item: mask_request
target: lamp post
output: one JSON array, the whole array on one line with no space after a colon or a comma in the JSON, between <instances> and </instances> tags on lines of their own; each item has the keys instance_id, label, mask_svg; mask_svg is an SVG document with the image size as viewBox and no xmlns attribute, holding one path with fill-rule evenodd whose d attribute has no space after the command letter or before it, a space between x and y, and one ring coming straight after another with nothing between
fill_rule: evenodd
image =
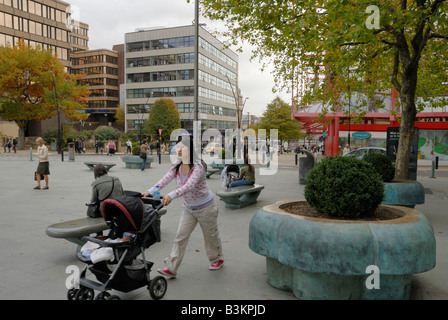
<instances>
[{"instance_id":1,"label":"lamp post","mask_svg":"<svg viewBox=\"0 0 448 320\"><path fill-rule=\"evenodd\" d=\"M351 132L350 131L351 115L351 95L350 86L348 87L349 93L349 102L348 107L349 105L349 110L348 121L349 119L348 128L348 143L349 147L351 145L350 142L350 136Z\"/></svg>"},{"instance_id":2,"label":"lamp post","mask_svg":"<svg viewBox=\"0 0 448 320\"><path fill-rule=\"evenodd\" d=\"M62 148L61 133L60 113L60 112L58 104L57 89L54 75L52 71L49 73L51 73L53 81L54 87L53 93L55 101L57 113L58 131L58 153L62 154L61 155L61 161L64 162L64 156ZM68 83L68 80L65 84L64 89L62 93L62 95L64 94Z\"/></svg>"},{"instance_id":3,"label":"lamp post","mask_svg":"<svg viewBox=\"0 0 448 320\"><path fill-rule=\"evenodd\" d=\"M143 116L140 111L137 111L137 110L134 106L133 109L138 116L139 122L139 143L141 146L142 142L142 128L143 120ZM141 118L140 116L141 114Z\"/></svg>"},{"instance_id":4,"label":"lamp post","mask_svg":"<svg viewBox=\"0 0 448 320\"><path fill-rule=\"evenodd\" d=\"M199 79L199 0L196 0L195 3L195 50L194 71L195 75L194 80L194 121L198 121L199 119L199 87L198 83Z\"/></svg>"},{"instance_id":5,"label":"lamp post","mask_svg":"<svg viewBox=\"0 0 448 320\"><path fill-rule=\"evenodd\" d=\"M162 132L164 128L165 127L161 124L159 124L158 127L157 131L159 135L159 140L157 152L158 152L159 164L161 164L161 150L162 136Z\"/></svg>"}]
</instances>

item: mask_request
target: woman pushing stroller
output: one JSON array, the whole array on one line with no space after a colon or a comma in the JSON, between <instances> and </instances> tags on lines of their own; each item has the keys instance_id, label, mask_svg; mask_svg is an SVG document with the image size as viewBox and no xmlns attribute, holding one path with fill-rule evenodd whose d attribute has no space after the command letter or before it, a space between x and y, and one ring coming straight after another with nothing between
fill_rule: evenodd
<instances>
[{"instance_id":1,"label":"woman pushing stroller","mask_svg":"<svg viewBox=\"0 0 448 320\"><path fill-rule=\"evenodd\" d=\"M210 263L209 270L219 270L224 264L221 242L218 229L218 224L217 220L219 208L215 203L213 193L209 188L206 181L206 164L198 157L194 157L193 140L187 135L179 136L176 147L178 159L170 168L163 178L147 191L142 193L143 198L153 194L157 185L161 189L168 185L173 179L176 179L177 189L164 196L162 200L164 206L169 205L173 199L183 196L185 200L175 240L170 255L164 260L165 268L157 270L158 272L171 278L175 278L185 253L189 238L198 222L203 232L206 252Z\"/></svg>"}]
</instances>

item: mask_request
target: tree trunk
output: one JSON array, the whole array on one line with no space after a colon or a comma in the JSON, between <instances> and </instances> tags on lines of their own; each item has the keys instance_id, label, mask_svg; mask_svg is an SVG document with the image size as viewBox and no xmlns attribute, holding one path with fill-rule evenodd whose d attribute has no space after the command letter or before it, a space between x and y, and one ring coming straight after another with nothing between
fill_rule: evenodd
<instances>
[{"instance_id":1,"label":"tree trunk","mask_svg":"<svg viewBox=\"0 0 448 320\"><path fill-rule=\"evenodd\" d=\"M410 66L403 71L402 84L400 92L400 97L402 112L398 150L397 151L395 177L397 179L408 179L408 172L410 160L410 155L412 139L414 132L414 126L417 112L415 104L415 95L417 83L417 67L413 66Z\"/></svg>"},{"instance_id":2,"label":"tree trunk","mask_svg":"<svg viewBox=\"0 0 448 320\"><path fill-rule=\"evenodd\" d=\"M23 150L25 145L25 127L19 125L18 136L18 150Z\"/></svg>"}]
</instances>

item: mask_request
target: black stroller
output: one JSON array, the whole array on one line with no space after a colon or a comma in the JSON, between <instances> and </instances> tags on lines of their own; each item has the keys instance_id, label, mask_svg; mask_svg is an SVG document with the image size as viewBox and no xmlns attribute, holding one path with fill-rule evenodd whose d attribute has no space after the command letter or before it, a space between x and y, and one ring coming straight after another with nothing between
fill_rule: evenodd
<instances>
[{"instance_id":1,"label":"black stroller","mask_svg":"<svg viewBox=\"0 0 448 320\"><path fill-rule=\"evenodd\" d=\"M123 197L105 200L102 205L103 217L109 227L109 233L107 237L85 237L86 240L99 245L99 248L111 248L113 252L113 260L98 261L94 263L80 252L77 254L79 259L87 264L79 276L79 288L70 288L67 295L69 300L93 300L95 290L100 292L94 300L120 300L120 298L107 292L112 289L126 293L147 286L152 299L160 299L165 295L167 288L167 280L161 276L150 279L150 272L154 262L146 261L144 252L146 248L161 240L160 229L160 217L158 212L162 207L161 201L150 198L141 198L139 193L126 191ZM120 242L124 232L129 232L135 236L129 242ZM99 283L86 278L87 269L94 274ZM142 259L136 259L141 253Z\"/></svg>"}]
</instances>

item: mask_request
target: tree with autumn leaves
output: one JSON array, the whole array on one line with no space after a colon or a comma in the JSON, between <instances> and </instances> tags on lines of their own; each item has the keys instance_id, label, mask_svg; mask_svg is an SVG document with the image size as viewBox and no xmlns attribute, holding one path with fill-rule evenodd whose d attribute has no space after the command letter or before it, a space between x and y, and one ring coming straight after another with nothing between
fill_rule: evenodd
<instances>
[{"instance_id":1,"label":"tree with autumn leaves","mask_svg":"<svg viewBox=\"0 0 448 320\"><path fill-rule=\"evenodd\" d=\"M401 123L399 145L396 164L396 178L407 178L410 156L411 143L416 115L425 105L434 107L446 105L448 93L448 7L447 0L381 0L373 1L351 0L310 0L296 1L280 0L276 1L264 0L201 0L201 10L208 19L224 21L228 31L222 33L229 39L229 45L238 45L242 41L254 46L253 57L274 65L276 86L282 89L291 87L299 69L304 74L312 73L323 76L324 80L318 78L305 84L305 92L299 104L303 105L315 101L320 101L329 106L327 111L339 111L341 107L341 97L355 91L366 100L375 101L378 108L382 107L381 101L375 100L375 94L389 95L392 89L398 93L399 104L396 115Z\"/></svg>"},{"instance_id":2,"label":"tree with autumn leaves","mask_svg":"<svg viewBox=\"0 0 448 320\"><path fill-rule=\"evenodd\" d=\"M40 121L52 118L57 115L57 108L69 119L84 120L89 116L82 111L90 93L85 86L78 85L79 76L69 75L64 66L50 50L44 50L40 48L29 48L22 39L15 47L0 47L0 117L4 120L15 121L19 128L19 149L23 149L25 129L29 121L34 120Z\"/></svg>"},{"instance_id":3,"label":"tree with autumn leaves","mask_svg":"<svg viewBox=\"0 0 448 320\"><path fill-rule=\"evenodd\" d=\"M301 127L299 123L291 118L291 107L284 101L279 97L277 97L269 103L266 108L261 118L259 123L253 128L257 131L259 129L265 129L269 138L271 130L276 129L278 130L278 139L281 141L287 141L290 139L295 139L299 140L305 136L305 134L301 132Z\"/></svg>"}]
</instances>

